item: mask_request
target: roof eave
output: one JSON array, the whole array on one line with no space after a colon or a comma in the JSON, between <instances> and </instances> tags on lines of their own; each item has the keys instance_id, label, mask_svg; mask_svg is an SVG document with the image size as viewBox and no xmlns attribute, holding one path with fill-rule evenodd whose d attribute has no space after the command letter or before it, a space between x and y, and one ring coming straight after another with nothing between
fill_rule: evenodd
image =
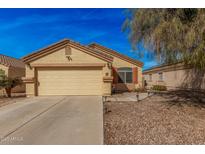
<instances>
[{"instance_id":1,"label":"roof eave","mask_svg":"<svg viewBox=\"0 0 205 154\"><path fill-rule=\"evenodd\" d=\"M29 59L33 59L32 58L44 53L46 53L48 51L54 49L52 48L56 48L63 45L68 43L70 41L68 39L64 39L60 41L59 41L48 46L39 50L32 52L32 53L25 56L20 59L24 60L22 61L25 62L29 61Z\"/></svg>"}]
</instances>

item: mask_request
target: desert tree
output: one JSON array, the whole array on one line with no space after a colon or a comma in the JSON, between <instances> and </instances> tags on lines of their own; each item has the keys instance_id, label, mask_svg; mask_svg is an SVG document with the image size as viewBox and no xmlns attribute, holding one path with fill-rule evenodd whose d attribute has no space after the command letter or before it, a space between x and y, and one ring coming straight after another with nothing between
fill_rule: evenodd
<instances>
[{"instance_id":1,"label":"desert tree","mask_svg":"<svg viewBox=\"0 0 205 154\"><path fill-rule=\"evenodd\" d=\"M186 65L190 65L198 69L205 69L205 9L196 9L185 9L127 9L127 18L123 25L123 30L128 32L128 36L133 48L137 51L144 52L137 48L137 46L139 43L143 44L143 47L149 51L153 52L154 54L161 63L172 63L184 61Z\"/></svg>"}]
</instances>

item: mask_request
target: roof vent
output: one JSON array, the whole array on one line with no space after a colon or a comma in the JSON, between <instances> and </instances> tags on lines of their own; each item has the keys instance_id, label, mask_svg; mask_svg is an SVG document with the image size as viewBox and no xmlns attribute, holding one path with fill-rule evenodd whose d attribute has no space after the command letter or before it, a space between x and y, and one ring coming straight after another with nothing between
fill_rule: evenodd
<instances>
[{"instance_id":1,"label":"roof vent","mask_svg":"<svg viewBox=\"0 0 205 154\"><path fill-rule=\"evenodd\" d=\"M66 56L70 56L72 54L71 49L69 46L66 46L65 49L65 54Z\"/></svg>"}]
</instances>

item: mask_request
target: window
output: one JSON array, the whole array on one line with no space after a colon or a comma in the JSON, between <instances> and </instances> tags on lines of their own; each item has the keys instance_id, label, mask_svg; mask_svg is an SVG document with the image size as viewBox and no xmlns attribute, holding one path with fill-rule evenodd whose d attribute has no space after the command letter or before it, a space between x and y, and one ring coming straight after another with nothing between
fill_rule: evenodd
<instances>
[{"instance_id":1,"label":"window","mask_svg":"<svg viewBox=\"0 0 205 154\"><path fill-rule=\"evenodd\" d=\"M149 74L149 81L152 81L152 74Z\"/></svg>"},{"instance_id":2,"label":"window","mask_svg":"<svg viewBox=\"0 0 205 154\"><path fill-rule=\"evenodd\" d=\"M161 71L159 74L159 81L163 81L163 73Z\"/></svg>"},{"instance_id":3,"label":"window","mask_svg":"<svg viewBox=\"0 0 205 154\"><path fill-rule=\"evenodd\" d=\"M119 68L118 71L118 83L132 83L132 79L133 81L132 76L132 68Z\"/></svg>"}]
</instances>

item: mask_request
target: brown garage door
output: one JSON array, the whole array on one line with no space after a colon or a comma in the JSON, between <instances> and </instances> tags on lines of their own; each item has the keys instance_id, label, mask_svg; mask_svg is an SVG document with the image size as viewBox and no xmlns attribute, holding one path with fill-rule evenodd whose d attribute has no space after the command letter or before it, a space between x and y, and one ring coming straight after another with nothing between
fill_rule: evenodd
<instances>
[{"instance_id":1,"label":"brown garage door","mask_svg":"<svg viewBox=\"0 0 205 154\"><path fill-rule=\"evenodd\" d=\"M49 68L39 68L38 71L38 95L102 95L102 69L86 68L79 68L75 69L69 68L55 68L57 69Z\"/></svg>"}]
</instances>

